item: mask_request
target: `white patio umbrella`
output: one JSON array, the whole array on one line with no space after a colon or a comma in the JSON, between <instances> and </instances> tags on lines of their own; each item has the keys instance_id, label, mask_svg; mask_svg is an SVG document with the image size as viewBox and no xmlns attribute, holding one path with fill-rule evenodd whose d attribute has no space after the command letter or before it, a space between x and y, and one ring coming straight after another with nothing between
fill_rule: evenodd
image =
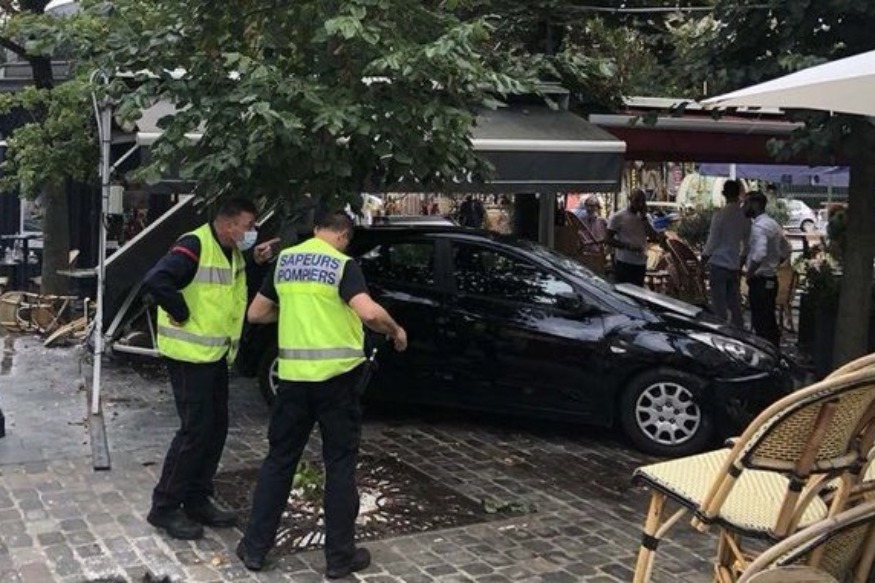
<instances>
[{"instance_id":1,"label":"white patio umbrella","mask_svg":"<svg viewBox=\"0 0 875 583\"><path fill-rule=\"evenodd\" d=\"M794 72L776 79L701 101L703 105L714 107L751 107L793 109L813 109L833 112L875 116L875 50Z\"/></svg>"}]
</instances>

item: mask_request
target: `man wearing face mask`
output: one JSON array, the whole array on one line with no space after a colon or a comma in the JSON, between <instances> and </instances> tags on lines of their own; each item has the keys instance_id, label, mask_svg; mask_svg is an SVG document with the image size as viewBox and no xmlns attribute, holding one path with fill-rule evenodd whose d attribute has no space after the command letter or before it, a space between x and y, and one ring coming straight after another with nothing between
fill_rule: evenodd
<instances>
[{"instance_id":1,"label":"man wearing face mask","mask_svg":"<svg viewBox=\"0 0 875 583\"><path fill-rule=\"evenodd\" d=\"M256 209L251 201L236 198L225 201L218 210L215 220L181 237L145 277L144 287L159 305L157 327L158 350L167 364L177 410L181 423L166 455L161 477L153 492L152 506L147 518L149 523L166 531L173 538L191 540L203 537L203 525L218 527L235 526L234 515L217 507L211 500L214 476L223 450L228 428L228 368L236 354L247 302L244 252L253 247L258 234L254 229ZM251 256L260 265L271 258L275 239L254 247Z\"/></svg>"}]
</instances>

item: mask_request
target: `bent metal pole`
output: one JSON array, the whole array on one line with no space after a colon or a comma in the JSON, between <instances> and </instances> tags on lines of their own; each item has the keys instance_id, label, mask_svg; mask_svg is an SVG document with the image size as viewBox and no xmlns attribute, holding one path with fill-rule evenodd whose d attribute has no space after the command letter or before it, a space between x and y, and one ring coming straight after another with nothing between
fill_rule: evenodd
<instances>
[{"instance_id":1,"label":"bent metal pole","mask_svg":"<svg viewBox=\"0 0 875 583\"><path fill-rule=\"evenodd\" d=\"M100 399L102 355L104 351L103 322L105 275L106 243L107 236L106 225L106 211L109 199L111 175L110 157L112 112L112 105L105 96L98 107L97 97L93 94L93 103L98 121L98 130L100 141L101 202L98 217L99 246L98 251L97 274L97 298L93 332L94 345L92 387L91 415L96 415L100 414ZM92 82L100 79L106 82L106 76L100 71L96 71L92 76Z\"/></svg>"}]
</instances>

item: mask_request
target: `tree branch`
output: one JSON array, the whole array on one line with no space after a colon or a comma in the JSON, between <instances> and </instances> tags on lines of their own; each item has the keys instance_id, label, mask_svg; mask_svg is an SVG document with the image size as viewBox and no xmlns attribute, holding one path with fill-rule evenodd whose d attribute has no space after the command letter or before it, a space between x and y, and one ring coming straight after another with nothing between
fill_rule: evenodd
<instances>
[{"instance_id":1,"label":"tree branch","mask_svg":"<svg viewBox=\"0 0 875 583\"><path fill-rule=\"evenodd\" d=\"M0 47L5 48L22 57L28 56L25 47L7 38L0 36Z\"/></svg>"}]
</instances>

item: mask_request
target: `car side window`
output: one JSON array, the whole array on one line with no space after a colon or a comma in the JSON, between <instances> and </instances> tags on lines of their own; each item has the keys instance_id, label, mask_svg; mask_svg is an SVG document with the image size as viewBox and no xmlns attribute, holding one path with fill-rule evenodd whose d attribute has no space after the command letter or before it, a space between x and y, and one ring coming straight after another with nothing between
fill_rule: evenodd
<instances>
[{"instance_id":1,"label":"car side window","mask_svg":"<svg viewBox=\"0 0 875 583\"><path fill-rule=\"evenodd\" d=\"M475 245L463 244L456 244L454 252L456 285L459 292L478 295L485 295L497 299L557 307L561 298L575 293L574 288L568 283L536 265L514 256Z\"/></svg>"},{"instance_id":2,"label":"car side window","mask_svg":"<svg viewBox=\"0 0 875 583\"><path fill-rule=\"evenodd\" d=\"M434 285L434 245L430 242L392 242L377 245L359 258L359 263L367 280L390 280L419 285Z\"/></svg>"}]
</instances>

